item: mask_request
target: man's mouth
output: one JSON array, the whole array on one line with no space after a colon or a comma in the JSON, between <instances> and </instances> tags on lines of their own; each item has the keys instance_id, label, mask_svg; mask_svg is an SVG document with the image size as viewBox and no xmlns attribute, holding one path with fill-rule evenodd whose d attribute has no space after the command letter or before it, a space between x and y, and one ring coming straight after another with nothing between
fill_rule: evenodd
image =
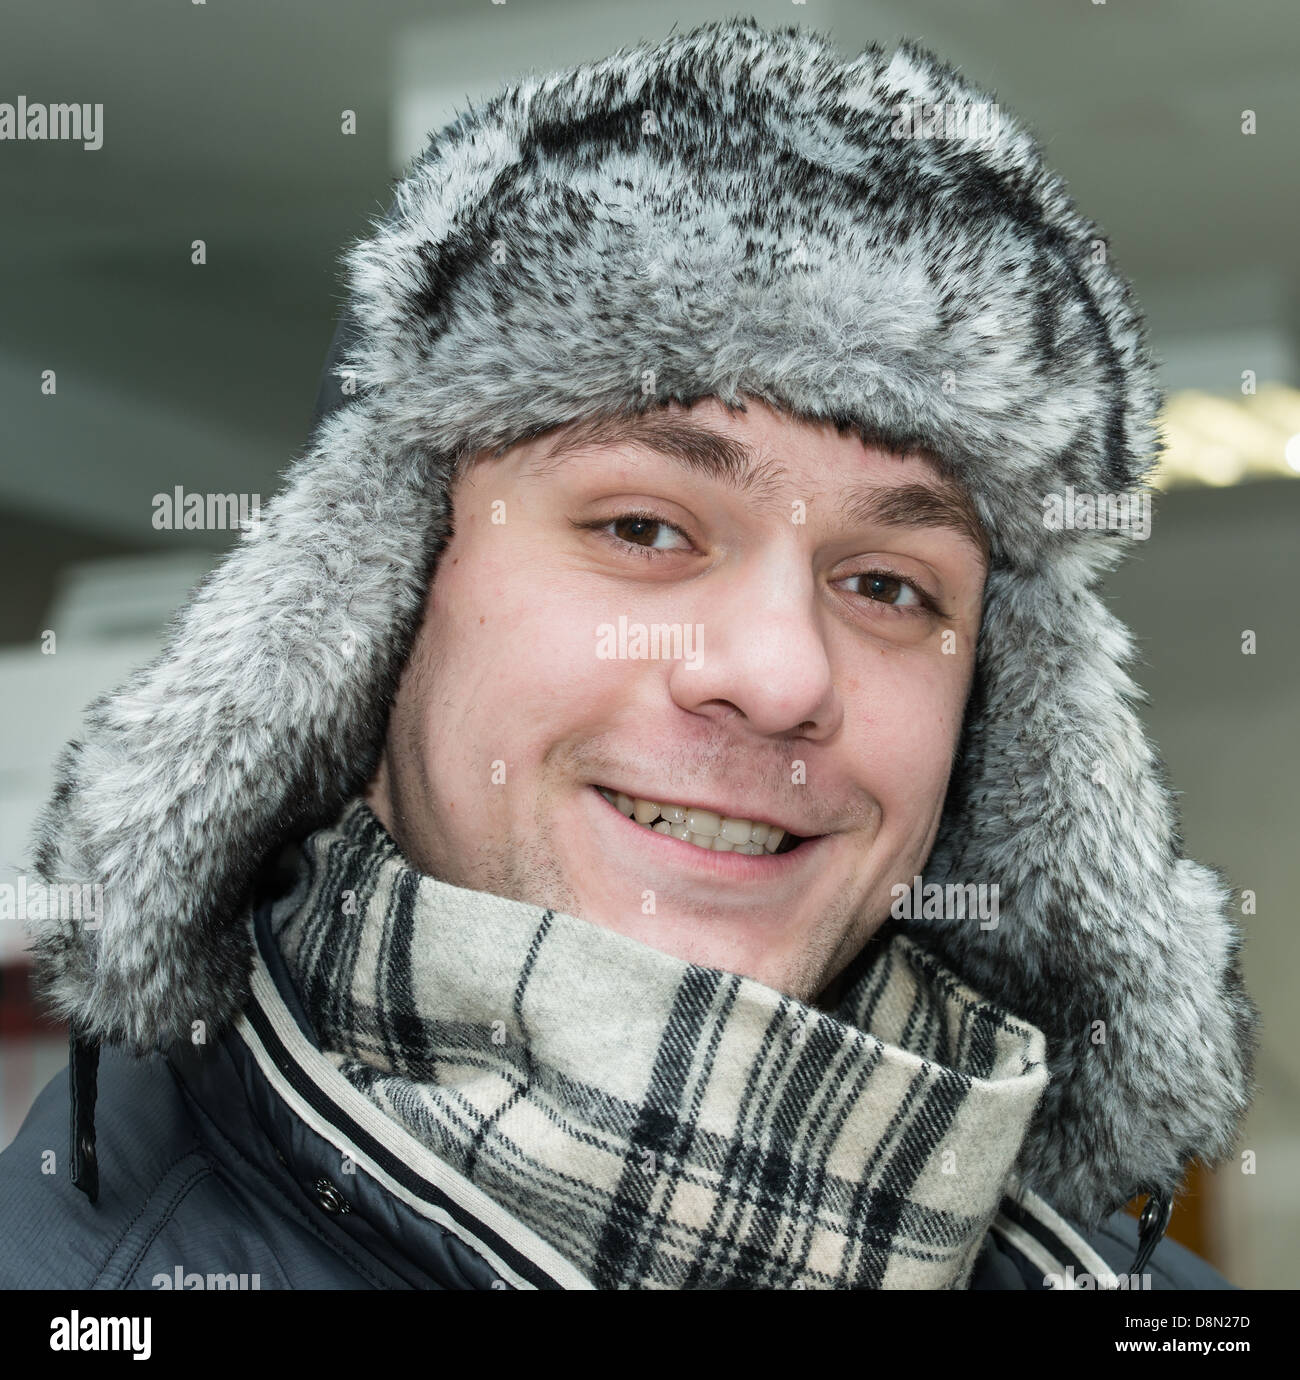
<instances>
[{"instance_id":1,"label":"man's mouth","mask_svg":"<svg viewBox=\"0 0 1300 1380\"><path fill-rule=\"evenodd\" d=\"M692 844L707 851L734 852L749 856L782 854L796 849L806 839L772 822L725 815L688 803L666 803L647 800L602 786L596 786L597 790L627 817L643 827Z\"/></svg>"}]
</instances>

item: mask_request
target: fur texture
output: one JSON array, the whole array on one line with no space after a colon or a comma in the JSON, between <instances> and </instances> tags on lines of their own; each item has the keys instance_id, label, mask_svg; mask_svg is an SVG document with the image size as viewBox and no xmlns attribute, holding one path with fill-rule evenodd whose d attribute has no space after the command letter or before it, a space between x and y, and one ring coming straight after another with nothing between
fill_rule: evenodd
<instances>
[{"instance_id":1,"label":"fur texture","mask_svg":"<svg viewBox=\"0 0 1300 1380\"><path fill-rule=\"evenodd\" d=\"M890 137L900 102L976 104L994 99L912 41L845 60L823 36L739 18L623 49L606 60L520 81L434 136L371 235L349 249L349 346L337 372L356 376L358 394L321 421L261 526L222 562L175 621L161 657L90 708L38 826L34 864L46 880L104 882L106 909L97 932L70 921L32 922L39 968L51 1005L89 1034L141 1050L188 1033L194 1019L220 1029L243 1002L249 953L238 916L256 866L279 841L329 821L372 774L394 689L445 534L448 479L463 460L581 417L713 396L739 406L750 395L809 419L831 419L895 450L926 449L969 490L992 539L993 559L963 749L926 881L999 883L1001 921L910 921L909 930L972 984L1045 1030L1052 1077L1021 1158L1024 1182L1088 1224L1144 1189L1177 1187L1185 1159L1228 1154L1251 1092L1256 1013L1242 987L1227 885L1211 870L1181 857L1172 795L1133 708L1129 637L1095 591L1132 539L1122 532L1047 530L1044 494L1140 490L1157 457L1161 391L1132 292L1026 129L1006 111L988 143Z\"/></svg>"}]
</instances>

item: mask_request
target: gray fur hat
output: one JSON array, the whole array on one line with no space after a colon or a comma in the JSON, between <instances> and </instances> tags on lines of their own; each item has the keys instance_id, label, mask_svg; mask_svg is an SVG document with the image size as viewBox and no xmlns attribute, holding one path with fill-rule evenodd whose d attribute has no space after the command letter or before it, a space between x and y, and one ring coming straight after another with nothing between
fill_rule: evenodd
<instances>
[{"instance_id":1,"label":"gray fur hat","mask_svg":"<svg viewBox=\"0 0 1300 1380\"><path fill-rule=\"evenodd\" d=\"M86 1040L120 1042L137 1053L186 1035L196 1014L220 1030L243 1005L251 956L241 913L258 868L280 843L329 822L371 776L447 525L449 479L467 459L577 419L711 396L739 406L746 395L902 451L925 451L969 491L990 537L992 558L965 732L926 882L997 882L1000 923L912 919L905 927L978 990L1046 1031L1051 1077L1019 1165L1025 1183L1088 1224L1143 1191L1176 1189L1188 1158L1229 1154L1250 1096L1257 1014L1242 987L1228 884L1214 870L1183 857L1171 791L1133 707L1141 694L1125 671L1132 643L1097 591L1133 535L1044 524L1046 494L1137 492L1157 459L1161 392L1139 309L1097 226L1081 214L1024 126L1000 106L980 137L948 137L947 112L993 107L992 98L912 41L845 59L824 36L738 18L626 48L603 60L518 81L432 137L372 234L346 251L350 299L337 373L346 402L323 413L264 517L203 582L170 626L162 655L88 709L80 737L66 748L35 838L34 865L46 882L104 883L102 923L32 922L39 976L48 1001Z\"/></svg>"}]
</instances>

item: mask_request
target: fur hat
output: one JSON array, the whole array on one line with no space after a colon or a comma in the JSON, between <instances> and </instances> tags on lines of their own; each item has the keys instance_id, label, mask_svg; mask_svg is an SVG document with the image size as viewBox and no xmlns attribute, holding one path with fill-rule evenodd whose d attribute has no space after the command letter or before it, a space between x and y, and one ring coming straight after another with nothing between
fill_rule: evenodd
<instances>
[{"instance_id":1,"label":"fur hat","mask_svg":"<svg viewBox=\"0 0 1300 1380\"><path fill-rule=\"evenodd\" d=\"M1182 857L1172 793L1134 710L1130 635L1103 604L1097 585L1130 546L1132 533L1045 524L1046 495L1138 493L1157 457L1161 392L1138 307L1096 224L1084 217L1022 123L914 41L845 59L823 35L736 18L552 74L526 76L436 134L398 187L391 212L345 254L351 295L337 372L346 405L326 407L280 492L172 622L161 656L90 707L37 828L34 863L45 880L105 884L100 928L54 919L32 924L42 990L84 1036L143 1050L185 1035L196 1012L218 1029L241 1008L251 959L241 911L258 867L281 842L329 822L370 777L447 527L449 477L468 458L580 418L712 397L737 405L748 395L810 420L834 420L891 450L927 452L970 493L990 537L992 558L964 736L926 882L999 884L999 924L916 918L905 927L979 991L1045 1030L1052 1078L1021 1156L1022 1180L1088 1224L1144 1190L1173 1191L1189 1158L1226 1156L1249 1101L1257 1015L1241 983L1228 885L1214 870ZM950 130L979 107L983 132Z\"/></svg>"}]
</instances>

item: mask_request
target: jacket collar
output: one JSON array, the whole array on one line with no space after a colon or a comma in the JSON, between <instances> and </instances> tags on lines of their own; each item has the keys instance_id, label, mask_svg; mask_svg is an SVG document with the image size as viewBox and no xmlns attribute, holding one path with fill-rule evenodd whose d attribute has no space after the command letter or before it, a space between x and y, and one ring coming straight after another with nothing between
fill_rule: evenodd
<instances>
[{"instance_id":1,"label":"jacket collar","mask_svg":"<svg viewBox=\"0 0 1300 1380\"><path fill-rule=\"evenodd\" d=\"M437 1238L427 1226L439 1227L490 1268L501 1288L584 1289L593 1287L581 1273L539 1236L379 1110L322 1055L270 932L271 902L264 900L253 907L249 919L255 949L250 998L231 1031L255 1077L249 1085L249 1096L287 1110L291 1117L267 1116L268 1133L283 1159L324 1196L332 1189L346 1210L366 1216L388 1244L436 1275L441 1252L430 1249ZM302 1144L294 1121L312 1133L304 1163ZM324 1151L323 1165L314 1152Z\"/></svg>"}]
</instances>

